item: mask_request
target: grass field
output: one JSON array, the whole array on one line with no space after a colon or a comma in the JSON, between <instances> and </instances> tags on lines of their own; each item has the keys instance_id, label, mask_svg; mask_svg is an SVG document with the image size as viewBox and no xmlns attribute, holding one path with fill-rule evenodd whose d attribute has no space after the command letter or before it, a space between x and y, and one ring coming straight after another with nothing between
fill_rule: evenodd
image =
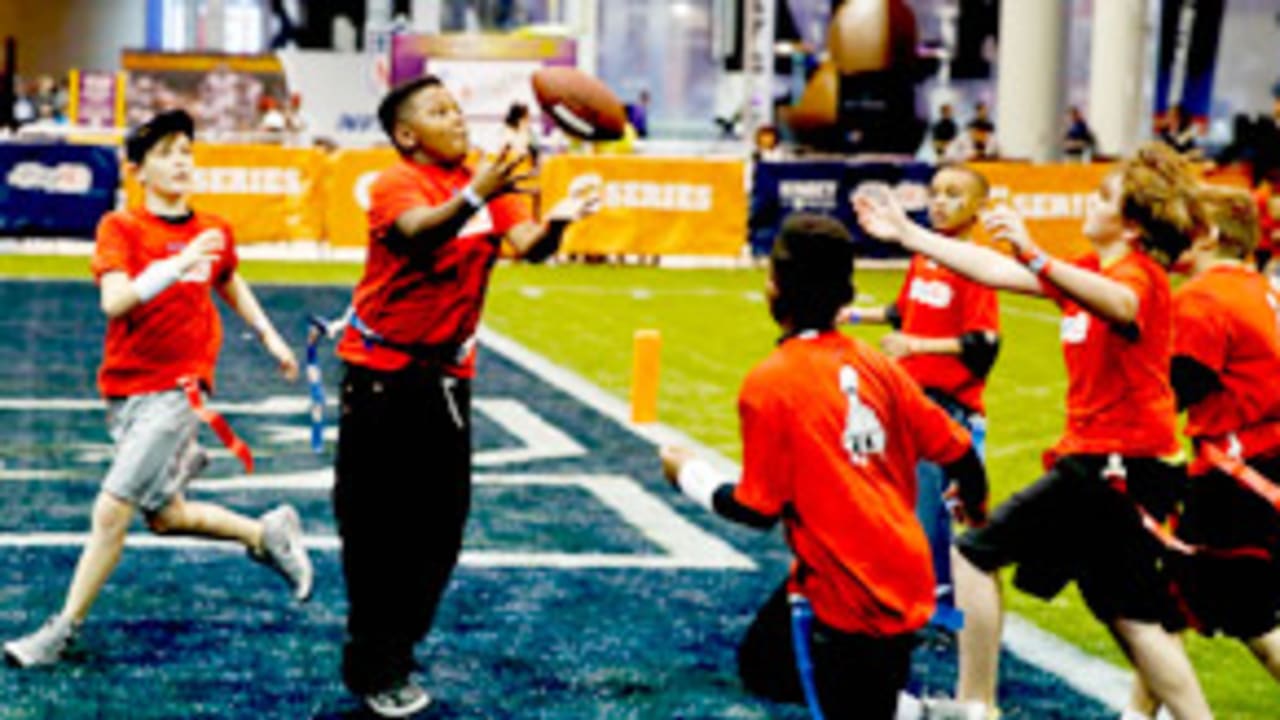
<instances>
[{"instance_id":1,"label":"grass field","mask_svg":"<svg viewBox=\"0 0 1280 720\"><path fill-rule=\"evenodd\" d=\"M660 329L664 343L660 403L661 419L731 457L738 458L736 395L739 383L752 364L769 352L776 335L762 298L763 273L758 270L660 270L643 268L502 266L494 275L486 323L622 397L628 392L632 333L639 328ZM1002 297L1003 349L987 392L989 415L988 464L996 502L1038 476L1040 453L1060 432L1064 378L1057 338L1057 315L1051 304L1007 295ZM1219 718L1273 718L1280 714L1280 691L1240 645L1229 641L1189 638L1191 654ZM1089 616L1074 591L1046 604L1009 590L1008 607L1089 652L1124 664L1106 632ZM356 266L245 262L242 272L253 282L353 283L360 273ZM86 277L85 258L34 258L0 256L0 276ZM895 295L902 275L891 271L866 271L857 276L861 300L868 304L881 304ZM859 328L853 332L870 340L883 330Z\"/></svg>"}]
</instances>

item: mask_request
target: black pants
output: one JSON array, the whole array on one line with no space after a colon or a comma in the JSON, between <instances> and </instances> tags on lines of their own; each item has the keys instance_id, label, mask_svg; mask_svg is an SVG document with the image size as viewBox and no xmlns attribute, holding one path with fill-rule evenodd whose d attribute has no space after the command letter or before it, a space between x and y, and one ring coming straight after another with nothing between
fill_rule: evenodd
<instances>
[{"instance_id":1,"label":"black pants","mask_svg":"<svg viewBox=\"0 0 1280 720\"><path fill-rule=\"evenodd\" d=\"M847 633L827 627L815 619L810 643L819 700L826 720L890 720L895 717L899 691L905 688L910 672L910 657L917 640L914 633L880 637ZM777 702L805 703L792 641L791 614L785 581L761 609L744 637L738 653L740 678L748 691Z\"/></svg>"},{"instance_id":2,"label":"black pants","mask_svg":"<svg viewBox=\"0 0 1280 720\"><path fill-rule=\"evenodd\" d=\"M346 641L343 657L343 679L349 689L358 694L376 693L406 678L414 667L413 648L430 630L439 601L458 560L470 501L470 384L418 366L390 374L348 364L342 384L340 433L338 442L334 499L349 606Z\"/></svg>"}]
</instances>

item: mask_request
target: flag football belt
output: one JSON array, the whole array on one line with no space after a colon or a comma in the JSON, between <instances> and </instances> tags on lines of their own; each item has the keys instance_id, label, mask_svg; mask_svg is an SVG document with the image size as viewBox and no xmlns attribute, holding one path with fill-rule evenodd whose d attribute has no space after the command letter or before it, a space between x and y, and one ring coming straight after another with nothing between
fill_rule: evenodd
<instances>
[{"instance_id":1,"label":"flag football belt","mask_svg":"<svg viewBox=\"0 0 1280 720\"><path fill-rule=\"evenodd\" d=\"M208 407L205 403L200 380L193 376L183 376L178 381L179 388L183 391L189 404L199 419L211 428L220 440L245 468L246 473L253 474L254 461L249 446L234 432L225 418L219 413Z\"/></svg>"},{"instance_id":2,"label":"flag football belt","mask_svg":"<svg viewBox=\"0 0 1280 720\"><path fill-rule=\"evenodd\" d=\"M1121 456L1115 452L1109 456L1107 465L1101 473L1102 479L1117 492L1129 497L1140 518L1143 528L1169 551L1186 556L1195 556L1225 558L1253 558L1269 561L1272 553L1262 547L1251 547L1221 548L1189 544L1175 535L1177 519L1176 513L1171 513L1169 523L1164 523L1156 519L1141 503L1129 496L1126 470ZM1256 471L1249 469L1237 460L1237 463L1257 475ZM1261 482L1266 483L1265 479L1258 475Z\"/></svg>"},{"instance_id":3,"label":"flag football belt","mask_svg":"<svg viewBox=\"0 0 1280 720\"><path fill-rule=\"evenodd\" d=\"M308 321L306 360L306 373L309 395L312 451L318 454L324 450L325 399L319 360L319 344L322 339L336 339L348 325L360 334L366 348L376 345L388 348L407 355L416 362L439 367L462 362L470 350L470 343L418 344L401 343L387 339L372 329L355 312L352 305L338 318L330 320L312 314Z\"/></svg>"}]
</instances>

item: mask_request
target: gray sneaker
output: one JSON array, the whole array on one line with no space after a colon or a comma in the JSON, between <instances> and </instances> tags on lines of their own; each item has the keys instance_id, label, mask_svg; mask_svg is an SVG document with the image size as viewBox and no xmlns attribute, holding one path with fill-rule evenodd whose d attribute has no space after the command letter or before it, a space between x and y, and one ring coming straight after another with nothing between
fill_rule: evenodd
<instances>
[{"instance_id":1,"label":"gray sneaker","mask_svg":"<svg viewBox=\"0 0 1280 720\"><path fill-rule=\"evenodd\" d=\"M383 691L365 696L363 701L377 716L389 718L406 718L427 709L431 702L431 696L411 678L405 680Z\"/></svg>"},{"instance_id":2,"label":"gray sneaker","mask_svg":"<svg viewBox=\"0 0 1280 720\"><path fill-rule=\"evenodd\" d=\"M296 600L303 603L310 598L313 584L313 566L304 546L300 519L296 510L290 505L282 505L263 515L260 519L263 525L263 541L261 550L249 553L252 558L278 572L291 586Z\"/></svg>"},{"instance_id":3,"label":"gray sneaker","mask_svg":"<svg viewBox=\"0 0 1280 720\"><path fill-rule=\"evenodd\" d=\"M30 667L55 664L62 658L77 634L79 624L56 615L49 619L36 631L24 637L7 642L3 646L6 659L10 664L20 667Z\"/></svg>"}]
</instances>

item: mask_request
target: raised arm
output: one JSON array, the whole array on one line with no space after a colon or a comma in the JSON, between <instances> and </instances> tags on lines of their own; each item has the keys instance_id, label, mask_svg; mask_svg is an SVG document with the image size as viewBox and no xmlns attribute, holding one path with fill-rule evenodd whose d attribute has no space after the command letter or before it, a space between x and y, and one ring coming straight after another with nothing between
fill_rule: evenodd
<instances>
[{"instance_id":1,"label":"raised arm","mask_svg":"<svg viewBox=\"0 0 1280 720\"><path fill-rule=\"evenodd\" d=\"M1040 285L1034 273L1016 261L992 249L965 242L960 242L934 233L912 222L895 200L888 196L876 198L863 194L854 198L854 208L860 224L866 232L883 241L899 243L908 250L922 254L974 281L990 287L1034 295L1042 294Z\"/></svg>"},{"instance_id":2,"label":"raised arm","mask_svg":"<svg viewBox=\"0 0 1280 720\"><path fill-rule=\"evenodd\" d=\"M984 224L995 239L1008 242L1023 261L1043 279L1053 285L1092 314L1116 325L1129 325L1135 320L1139 306L1138 296L1128 286L1090 270L1066 263L1053 261L1031 238L1021 217L1012 208L1000 207L986 213Z\"/></svg>"},{"instance_id":3,"label":"raised arm","mask_svg":"<svg viewBox=\"0 0 1280 720\"><path fill-rule=\"evenodd\" d=\"M100 279L100 303L103 313L109 318L117 318L127 314L137 307L150 301L175 283L186 273L201 262L214 263L225 244L222 233L214 228L200 233L180 252L174 256L153 262L132 279L123 271L106 272Z\"/></svg>"},{"instance_id":4,"label":"raised arm","mask_svg":"<svg viewBox=\"0 0 1280 720\"><path fill-rule=\"evenodd\" d=\"M542 262L558 250L565 231L571 223L592 215L599 210L602 200L601 190L598 184L585 184L570 188L568 195L551 208L543 222L529 221L516 225L510 229L504 239L513 247L519 257L534 262Z\"/></svg>"},{"instance_id":5,"label":"raised arm","mask_svg":"<svg viewBox=\"0 0 1280 720\"><path fill-rule=\"evenodd\" d=\"M435 205L419 205L406 210L396 217L395 227L399 234L411 241L415 247L433 248L455 238L473 215L491 200L508 191L524 177L516 171L526 157L524 153L514 152L505 147L496 158L482 162L475 172L471 183L460 192L442 203Z\"/></svg>"}]
</instances>

